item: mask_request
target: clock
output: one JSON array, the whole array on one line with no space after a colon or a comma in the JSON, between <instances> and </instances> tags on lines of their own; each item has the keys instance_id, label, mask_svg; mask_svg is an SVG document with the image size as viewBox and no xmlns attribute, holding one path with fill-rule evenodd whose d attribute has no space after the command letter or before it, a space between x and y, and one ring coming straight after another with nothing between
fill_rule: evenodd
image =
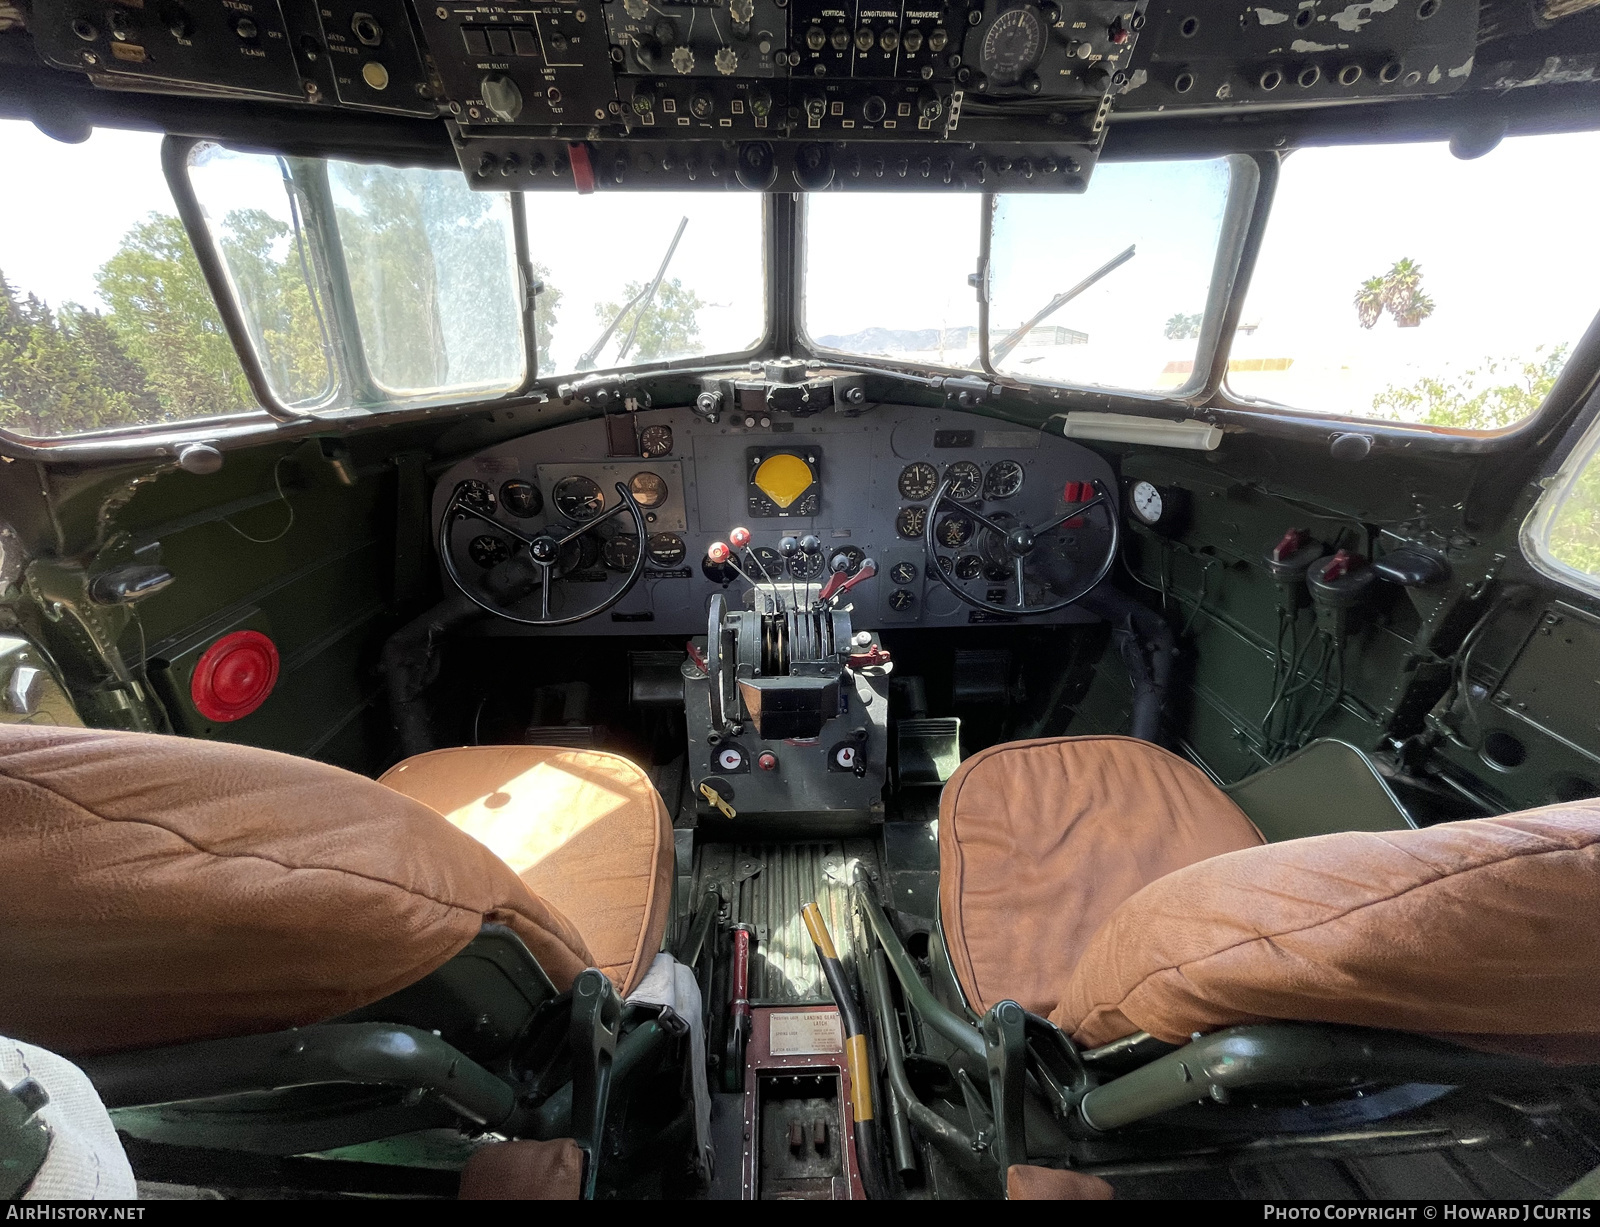
<instances>
[{"instance_id":1,"label":"clock","mask_svg":"<svg viewBox=\"0 0 1600 1227\"><path fill-rule=\"evenodd\" d=\"M1136 480L1128 489L1127 508L1134 521L1154 531L1166 534L1175 533L1181 529L1186 518L1189 505L1188 491L1177 487L1161 487L1145 480Z\"/></svg>"}]
</instances>

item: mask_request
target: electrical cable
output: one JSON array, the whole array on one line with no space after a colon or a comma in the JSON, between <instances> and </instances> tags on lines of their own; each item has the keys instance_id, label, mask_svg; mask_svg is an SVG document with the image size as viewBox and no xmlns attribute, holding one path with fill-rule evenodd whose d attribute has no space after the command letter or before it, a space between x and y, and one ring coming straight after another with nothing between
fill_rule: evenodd
<instances>
[{"instance_id":1,"label":"electrical cable","mask_svg":"<svg viewBox=\"0 0 1600 1227\"><path fill-rule=\"evenodd\" d=\"M290 457L286 452L275 464L273 470L277 495L288 511L288 518L283 528L274 537L258 538L250 535L236 525L226 516L221 517L221 521L246 540L258 544L270 544L282 539L295 524L295 512L284 493L281 478L281 464Z\"/></svg>"}]
</instances>

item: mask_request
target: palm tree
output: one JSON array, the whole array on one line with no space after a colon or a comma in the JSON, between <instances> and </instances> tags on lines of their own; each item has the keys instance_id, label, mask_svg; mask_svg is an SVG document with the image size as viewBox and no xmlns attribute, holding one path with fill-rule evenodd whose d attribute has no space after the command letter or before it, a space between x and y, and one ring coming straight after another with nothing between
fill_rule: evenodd
<instances>
[{"instance_id":1,"label":"palm tree","mask_svg":"<svg viewBox=\"0 0 1600 1227\"><path fill-rule=\"evenodd\" d=\"M1363 282L1354 299L1360 325L1367 330L1373 328L1386 308L1391 313L1398 327L1414 327L1434 312L1435 305L1432 299L1422 292L1422 269L1413 259L1405 257L1396 261L1386 274L1369 278Z\"/></svg>"},{"instance_id":2,"label":"palm tree","mask_svg":"<svg viewBox=\"0 0 1600 1227\"><path fill-rule=\"evenodd\" d=\"M1398 260L1384 277L1384 304L1398 320L1411 316L1414 300L1421 292L1421 268L1408 257Z\"/></svg>"},{"instance_id":3,"label":"palm tree","mask_svg":"<svg viewBox=\"0 0 1600 1227\"><path fill-rule=\"evenodd\" d=\"M1360 326L1369 330L1375 326L1384 309L1384 295L1385 285L1383 277L1372 277L1364 281L1354 300L1357 309Z\"/></svg>"},{"instance_id":4,"label":"palm tree","mask_svg":"<svg viewBox=\"0 0 1600 1227\"><path fill-rule=\"evenodd\" d=\"M1415 327L1434 312L1435 305L1431 297L1419 291L1414 293L1404 311L1392 308L1397 326L1405 328Z\"/></svg>"}]
</instances>

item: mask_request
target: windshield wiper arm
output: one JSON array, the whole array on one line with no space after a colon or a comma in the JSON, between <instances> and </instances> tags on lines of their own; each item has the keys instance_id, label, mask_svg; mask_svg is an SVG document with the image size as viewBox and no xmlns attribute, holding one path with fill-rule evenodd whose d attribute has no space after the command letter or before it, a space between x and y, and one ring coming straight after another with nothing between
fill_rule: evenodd
<instances>
[{"instance_id":1,"label":"windshield wiper arm","mask_svg":"<svg viewBox=\"0 0 1600 1227\"><path fill-rule=\"evenodd\" d=\"M1004 360L1030 331L1065 304L1086 291L1110 273L1135 256L1136 245L1131 245L1076 285L1051 299L1041 310L996 345L991 347L989 361L991 366Z\"/></svg>"},{"instance_id":2,"label":"windshield wiper arm","mask_svg":"<svg viewBox=\"0 0 1600 1227\"><path fill-rule=\"evenodd\" d=\"M632 299L619 310L591 348L578 357L576 370L592 370L599 354L630 310L638 308L629 331L618 352L617 360L619 364L631 347L644 314L650 306L690 219L684 215L653 280Z\"/></svg>"}]
</instances>

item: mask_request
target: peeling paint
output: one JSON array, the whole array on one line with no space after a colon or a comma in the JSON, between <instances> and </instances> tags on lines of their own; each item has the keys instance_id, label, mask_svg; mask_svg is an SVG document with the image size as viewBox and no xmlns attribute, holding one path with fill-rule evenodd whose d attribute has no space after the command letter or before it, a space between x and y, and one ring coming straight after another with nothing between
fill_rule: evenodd
<instances>
[{"instance_id":1,"label":"peeling paint","mask_svg":"<svg viewBox=\"0 0 1600 1227\"><path fill-rule=\"evenodd\" d=\"M1257 7L1255 11L1261 26L1270 26L1284 23L1289 20L1289 15L1270 9Z\"/></svg>"},{"instance_id":2,"label":"peeling paint","mask_svg":"<svg viewBox=\"0 0 1600 1227\"><path fill-rule=\"evenodd\" d=\"M1218 100L1225 100L1231 97L1232 90L1231 84L1224 82L1215 93Z\"/></svg>"},{"instance_id":3,"label":"peeling paint","mask_svg":"<svg viewBox=\"0 0 1600 1227\"><path fill-rule=\"evenodd\" d=\"M1527 76L1513 63L1496 65L1489 73L1495 89L1504 90L1552 84L1584 83L1600 80L1600 59L1592 55L1565 56L1547 56L1540 71L1532 76Z\"/></svg>"},{"instance_id":4,"label":"peeling paint","mask_svg":"<svg viewBox=\"0 0 1600 1227\"><path fill-rule=\"evenodd\" d=\"M1303 54L1348 49L1349 44L1323 44L1301 39L1296 39L1290 45L1290 51Z\"/></svg>"},{"instance_id":5,"label":"peeling paint","mask_svg":"<svg viewBox=\"0 0 1600 1227\"><path fill-rule=\"evenodd\" d=\"M1452 78L1464 78L1470 75L1473 65L1475 57L1470 55L1466 62L1458 67L1448 70L1448 76Z\"/></svg>"},{"instance_id":6,"label":"peeling paint","mask_svg":"<svg viewBox=\"0 0 1600 1227\"><path fill-rule=\"evenodd\" d=\"M1442 79L1442 75L1438 66L1434 65L1427 76L1427 80L1430 85L1436 84Z\"/></svg>"},{"instance_id":7,"label":"peeling paint","mask_svg":"<svg viewBox=\"0 0 1600 1227\"><path fill-rule=\"evenodd\" d=\"M1388 12L1397 6L1399 0L1363 0L1363 2L1351 4L1341 11L1331 15L1329 19L1342 30L1352 33L1360 30L1364 25L1369 24L1374 14Z\"/></svg>"}]
</instances>

